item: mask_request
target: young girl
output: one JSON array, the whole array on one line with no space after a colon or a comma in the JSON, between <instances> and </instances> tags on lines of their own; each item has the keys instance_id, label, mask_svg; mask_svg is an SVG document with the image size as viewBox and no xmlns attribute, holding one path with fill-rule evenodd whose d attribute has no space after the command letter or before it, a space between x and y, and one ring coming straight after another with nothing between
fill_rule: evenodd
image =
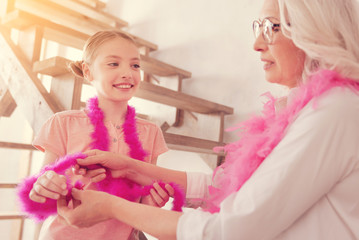
<instances>
[{"instance_id":1,"label":"young girl","mask_svg":"<svg viewBox=\"0 0 359 240\"><path fill-rule=\"evenodd\" d=\"M103 31L95 34L85 44L82 62L72 63L70 67L75 74L83 77L94 86L97 92L97 100L93 99L92 104L101 109L104 115L103 124L106 128L109 136L108 147L110 152L128 154L132 149L126 138L125 124L127 120L126 115L128 111L128 102L134 95L140 84L140 55L133 39L127 35L114 31ZM37 148L45 153L44 165L52 164L58 158L66 155L91 149L92 145L91 135L95 127L89 113L89 108L94 107L88 105L85 110L73 110L61 112L54 115L44 124L33 144ZM40 235L40 239L129 239L136 239L138 234L132 227L116 220L106 221L85 229L77 229L62 224L58 217L50 217L44 222ZM155 164L158 156L168 150L161 131L156 125L140 119L136 119L135 124L142 147L147 154L143 160L150 163ZM45 202L46 198L57 199L67 194L65 176L57 174L53 171L47 171L36 180L30 193L30 199L36 202ZM76 175L70 171L65 172L70 176L72 181L81 180L86 189L96 189L94 182L103 181L105 169L100 168L87 172L84 176ZM162 206L168 199L168 195L159 186L155 184L156 191L151 190L151 195L144 200L148 204Z\"/></svg>"}]
</instances>

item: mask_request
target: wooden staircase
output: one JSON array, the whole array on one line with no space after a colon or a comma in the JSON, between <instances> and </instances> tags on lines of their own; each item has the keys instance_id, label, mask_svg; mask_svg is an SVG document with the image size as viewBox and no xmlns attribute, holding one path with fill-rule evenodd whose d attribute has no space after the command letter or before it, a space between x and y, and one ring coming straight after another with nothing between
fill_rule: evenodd
<instances>
[{"instance_id":1,"label":"wooden staircase","mask_svg":"<svg viewBox=\"0 0 359 240\"><path fill-rule=\"evenodd\" d=\"M46 119L57 112L72 109L79 109L85 106L81 99L83 86L89 84L82 80L72 75L67 68L69 62L77 59L69 59L65 52L72 49L82 50L85 41L92 35L98 31L112 29L125 32L122 28L128 26L127 22L109 14L104 11L105 4L97 0L1 0L0 7L1 12L0 39L0 117L10 117L16 108L20 109L36 134ZM181 126L184 111L215 115L220 118L219 136L217 141L210 140L174 134L166 131L170 127L166 122L161 126L168 146L172 149L218 155L220 161L224 154L212 152L213 147L223 145L223 135L224 117L229 114L233 114L233 108L183 93L182 89L183 81L191 77L191 73L151 57L150 53L158 49L157 45L139 37L132 35L141 51L141 66L144 78L135 97L144 99L176 108L176 127ZM178 77L178 86L177 90L170 89L157 84L152 80L158 77ZM35 150L30 144L0 142L0 148ZM57 43L64 53L60 52L55 56L47 57L48 43ZM13 219L22 218L21 214L11 212L9 213L0 213L0 219ZM49 92L42 83L42 78L51 78L51 84ZM0 183L0 188L14 188L17 183Z\"/></svg>"}]
</instances>

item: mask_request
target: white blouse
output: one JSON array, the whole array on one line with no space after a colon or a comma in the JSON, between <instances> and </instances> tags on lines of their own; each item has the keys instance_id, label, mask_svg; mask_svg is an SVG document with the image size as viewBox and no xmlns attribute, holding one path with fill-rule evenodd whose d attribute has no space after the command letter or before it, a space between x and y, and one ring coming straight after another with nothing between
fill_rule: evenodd
<instances>
[{"instance_id":1,"label":"white blouse","mask_svg":"<svg viewBox=\"0 0 359 240\"><path fill-rule=\"evenodd\" d=\"M320 96L314 108L313 100L303 108L293 123L288 127L287 132L282 140L238 192L233 193L222 202L220 213L212 214L198 209L186 211L180 218L177 229L177 239L186 240L211 240L230 239L243 240L271 239L310 240L314 239L327 240L334 240L359 239L359 96L349 89L335 88ZM195 173L187 173L187 198L204 198L207 194L207 187L211 182L211 176Z\"/></svg>"}]
</instances>

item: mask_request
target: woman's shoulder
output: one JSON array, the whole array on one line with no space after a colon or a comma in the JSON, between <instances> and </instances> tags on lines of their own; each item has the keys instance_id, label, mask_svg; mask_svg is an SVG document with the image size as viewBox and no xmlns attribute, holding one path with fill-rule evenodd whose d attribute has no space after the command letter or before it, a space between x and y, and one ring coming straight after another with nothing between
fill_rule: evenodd
<instances>
[{"instance_id":1,"label":"woman's shoulder","mask_svg":"<svg viewBox=\"0 0 359 240\"><path fill-rule=\"evenodd\" d=\"M345 87L335 87L315 98L310 101L304 108L298 118L300 119L303 118L310 117L313 121L318 123L318 127L323 126L337 124L345 124L358 125L355 123L359 121L359 92L355 90Z\"/></svg>"},{"instance_id":2,"label":"woman's shoulder","mask_svg":"<svg viewBox=\"0 0 359 240\"><path fill-rule=\"evenodd\" d=\"M326 108L328 111L332 111L336 113L336 114L345 113L359 114L359 91L346 87L334 87L324 94L318 98L318 107Z\"/></svg>"}]
</instances>

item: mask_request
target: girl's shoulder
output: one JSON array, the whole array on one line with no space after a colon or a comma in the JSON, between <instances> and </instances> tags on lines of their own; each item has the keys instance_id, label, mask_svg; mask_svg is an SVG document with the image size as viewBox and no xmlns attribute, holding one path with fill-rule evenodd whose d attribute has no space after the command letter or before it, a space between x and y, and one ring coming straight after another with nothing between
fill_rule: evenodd
<instances>
[{"instance_id":1,"label":"girl's shoulder","mask_svg":"<svg viewBox=\"0 0 359 240\"><path fill-rule=\"evenodd\" d=\"M136 117L136 122L137 126L144 126L154 128L159 128L158 125L157 125L153 122L151 122L151 121Z\"/></svg>"},{"instance_id":2,"label":"girl's shoulder","mask_svg":"<svg viewBox=\"0 0 359 240\"><path fill-rule=\"evenodd\" d=\"M64 111L58 112L53 115L54 118L64 119L73 118L77 118L81 119L82 118L87 119L88 117L85 111L86 110L68 110Z\"/></svg>"}]
</instances>

